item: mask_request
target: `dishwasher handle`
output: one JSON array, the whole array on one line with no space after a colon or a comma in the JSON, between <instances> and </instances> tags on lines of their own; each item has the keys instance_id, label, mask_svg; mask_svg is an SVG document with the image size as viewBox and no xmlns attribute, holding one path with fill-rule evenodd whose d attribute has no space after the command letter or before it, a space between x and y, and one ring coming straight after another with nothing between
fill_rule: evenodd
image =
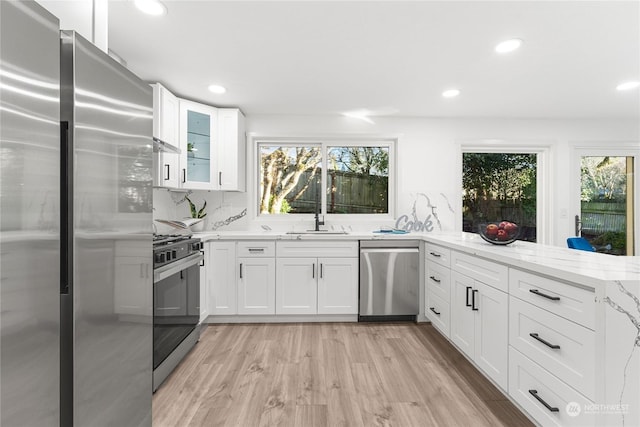
<instances>
[{"instance_id":1,"label":"dishwasher handle","mask_svg":"<svg viewBox=\"0 0 640 427\"><path fill-rule=\"evenodd\" d=\"M419 253L419 249L417 248L368 248L364 249L360 249L360 253Z\"/></svg>"}]
</instances>

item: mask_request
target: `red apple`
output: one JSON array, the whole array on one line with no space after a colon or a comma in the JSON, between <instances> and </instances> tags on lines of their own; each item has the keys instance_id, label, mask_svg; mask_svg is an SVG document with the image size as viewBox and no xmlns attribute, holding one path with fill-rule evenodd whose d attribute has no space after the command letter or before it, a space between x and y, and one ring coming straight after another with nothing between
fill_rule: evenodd
<instances>
[{"instance_id":1,"label":"red apple","mask_svg":"<svg viewBox=\"0 0 640 427\"><path fill-rule=\"evenodd\" d=\"M495 224L488 224L486 227L485 234L492 237L497 235L498 230L498 226Z\"/></svg>"},{"instance_id":2,"label":"red apple","mask_svg":"<svg viewBox=\"0 0 640 427\"><path fill-rule=\"evenodd\" d=\"M504 229L499 229L497 233L497 239L503 241L510 239L507 233Z\"/></svg>"},{"instance_id":3,"label":"red apple","mask_svg":"<svg viewBox=\"0 0 640 427\"><path fill-rule=\"evenodd\" d=\"M505 225L504 229L509 235L513 235L517 232L518 228L517 224L511 223L510 222Z\"/></svg>"},{"instance_id":4,"label":"red apple","mask_svg":"<svg viewBox=\"0 0 640 427\"><path fill-rule=\"evenodd\" d=\"M499 223L498 228L500 229L504 229L509 222L507 221L503 221Z\"/></svg>"}]
</instances>

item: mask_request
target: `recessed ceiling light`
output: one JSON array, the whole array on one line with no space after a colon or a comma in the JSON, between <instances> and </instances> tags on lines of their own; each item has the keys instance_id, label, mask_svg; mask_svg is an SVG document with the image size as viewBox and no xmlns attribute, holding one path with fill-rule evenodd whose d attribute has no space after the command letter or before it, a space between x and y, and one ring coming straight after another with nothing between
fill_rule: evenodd
<instances>
[{"instance_id":1,"label":"recessed ceiling light","mask_svg":"<svg viewBox=\"0 0 640 427\"><path fill-rule=\"evenodd\" d=\"M498 53L508 53L517 50L522 44L522 40L520 39L510 39L502 42L497 45L496 44L495 51Z\"/></svg>"},{"instance_id":2,"label":"recessed ceiling light","mask_svg":"<svg viewBox=\"0 0 640 427\"><path fill-rule=\"evenodd\" d=\"M344 116L361 120L374 125L374 121L370 118L368 117L369 113L369 111L365 110L361 110L359 111L355 111L347 112L343 113Z\"/></svg>"},{"instance_id":3,"label":"recessed ceiling light","mask_svg":"<svg viewBox=\"0 0 640 427\"><path fill-rule=\"evenodd\" d=\"M217 85L213 84L215 85L210 85L208 88L209 91L216 94L222 94L226 92L226 88L222 87L224 86Z\"/></svg>"},{"instance_id":4,"label":"recessed ceiling light","mask_svg":"<svg viewBox=\"0 0 640 427\"><path fill-rule=\"evenodd\" d=\"M163 15L167 13L167 9L165 5L158 0L134 0L134 3L139 10L147 14L156 16Z\"/></svg>"},{"instance_id":5,"label":"recessed ceiling light","mask_svg":"<svg viewBox=\"0 0 640 427\"><path fill-rule=\"evenodd\" d=\"M451 89L444 91L442 94L443 97L448 98L452 98L458 96L460 93L461 92L457 89Z\"/></svg>"},{"instance_id":6,"label":"recessed ceiling light","mask_svg":"<svg viewBox=\"0 0 640 427\"><path fill-rule=\"evenodd\" d=\"M620 84L615 88L619 91L624 91L634 89L640 87L640 82L638 81L629 81Z\"/></svg>"}]
</instances>

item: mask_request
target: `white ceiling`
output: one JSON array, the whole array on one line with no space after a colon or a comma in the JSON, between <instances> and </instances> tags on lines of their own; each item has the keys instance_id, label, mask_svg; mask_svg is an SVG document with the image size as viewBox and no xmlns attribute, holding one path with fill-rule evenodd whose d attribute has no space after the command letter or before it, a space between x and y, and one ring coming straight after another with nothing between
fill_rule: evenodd
<instances>
[{"instance_id":1,"label":"white ceiling","mask_svg":"<svg viewBox=\"0 0 640 427\"><path fill-rule=\"evenodd\" d=\"M640 3L636 1L504 1L500 2L478 1L349 1L164 1L169 13L159 18L141 14L130 1L109 0L109 47L126 60L130 69L147 81L160 81L179 96L220 106L238 106L247 114L287 114L336 115L346 111L368 109L379 115L440 117L595 118L640 118L640 91L619 92L614 89L620 82L640 79ZM522 49L509 55L499 55L492 50L499 41L515 37L525 40ZM453 100L440 97L443 90L453 87L461 89L461 95ZM227 94L215 95L206 90L213 82L227 87Z\"/></svg>"}]
</instances>

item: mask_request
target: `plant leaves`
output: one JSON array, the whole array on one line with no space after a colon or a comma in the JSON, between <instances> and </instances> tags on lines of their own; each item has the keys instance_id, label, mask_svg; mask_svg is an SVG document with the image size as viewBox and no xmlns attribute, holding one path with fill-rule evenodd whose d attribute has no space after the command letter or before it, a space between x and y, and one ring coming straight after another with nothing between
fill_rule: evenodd
<instances>
[{"instance_id":1,"label":"plant leaves","mask_svg":"<svg viewBox=\"0 0 640 427\"><path fill-rule=\"evenodd\" d=\"M204 213L207 203L205 199L205 201L203 207L199 210L197 214L197 218L204 218L205 215L206 217L206 213Z\"/></svg>"},{"instance_id":2,"label":"plant leaves","mask_svg":"<svg viewBox=\"0 0 640 427\"><path fill-rule=\"evenodd\" d=\"M187 197L189 196L185 196L185 200L187 200L189 204L192 218L198 218L195 204Z\"/></svg>"}]
</instances>

